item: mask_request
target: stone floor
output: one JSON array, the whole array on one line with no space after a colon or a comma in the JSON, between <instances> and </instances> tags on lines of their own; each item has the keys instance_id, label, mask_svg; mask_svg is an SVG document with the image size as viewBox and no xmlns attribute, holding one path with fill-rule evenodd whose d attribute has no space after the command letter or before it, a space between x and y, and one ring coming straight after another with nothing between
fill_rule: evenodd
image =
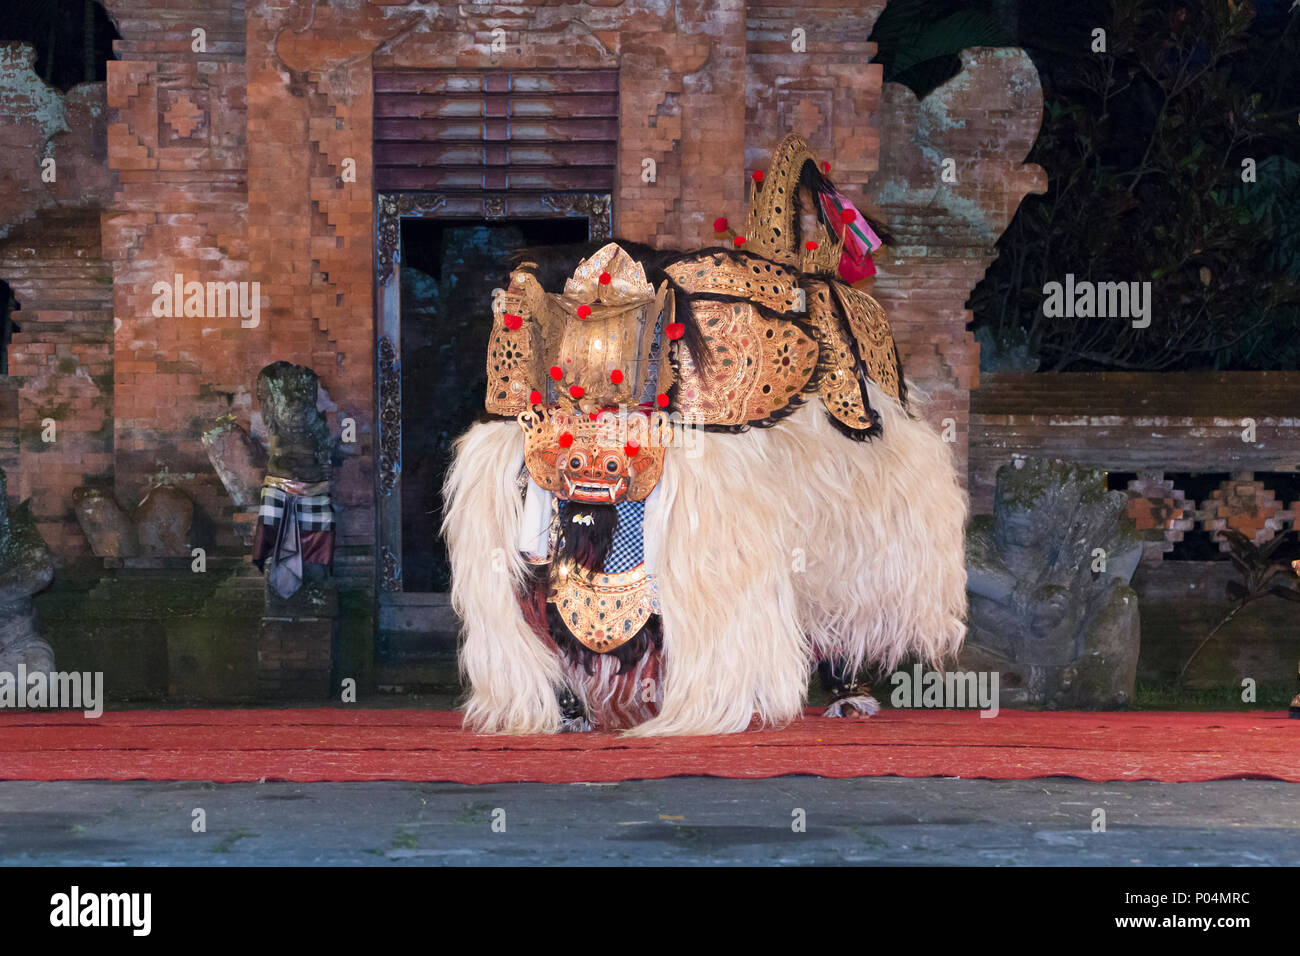
<instances>
[{"instance_id":1,"label":"stone floor","mask_svg":"<svg viewBox=\"0 0 1300 956\"><path fill-rule=\"evenodd\" d=\"M393 864L734 864L1219 865L1300 864L1300 785L1266 781L1226 781L1195 784L1097 783L1056 778L1021 781L877 778L845 780L788 777L754 781L687 778L594 785L509 784L484 786L405 783L232 784L144 782L0 782L0 863L104 865ZM1091 831L1095 808L1106 810L1106 832ZM202 809L207 832L191 832L196 810Z\"/></svg>"}]
</instances>

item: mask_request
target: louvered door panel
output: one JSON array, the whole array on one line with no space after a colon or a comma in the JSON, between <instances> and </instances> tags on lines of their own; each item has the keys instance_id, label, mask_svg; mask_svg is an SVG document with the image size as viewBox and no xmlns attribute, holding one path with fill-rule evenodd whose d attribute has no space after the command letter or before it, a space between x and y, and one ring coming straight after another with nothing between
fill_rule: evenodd
<instances>
[{"instance_id":1,"label":"louvered door panel","mask_svg":"<svg viewBox=\"0 0 1300 956\"><path fill-rule=\"evenodd\" d=\"M435 191L449 194L492 193L519 197L557 192L613 192L618 131L618 79L616 70L556 71L381 71L375 73L375 172L378 191Z\"/></svg>"}]
</instances>

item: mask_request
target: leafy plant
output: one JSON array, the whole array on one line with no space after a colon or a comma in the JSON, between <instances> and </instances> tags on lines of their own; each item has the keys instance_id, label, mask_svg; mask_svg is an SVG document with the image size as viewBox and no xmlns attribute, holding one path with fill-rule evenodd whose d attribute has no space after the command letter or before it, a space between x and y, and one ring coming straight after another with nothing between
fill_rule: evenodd
<instances>
[{"instance_id":1,"label":"leafy plant","mask_svg":"<svg viewBox=\"0 0 1300 956\"><path fill-rule=\"evenodd\" d=\"M920 99L957 73L960 66L956 56L964 49L983 46L1007 46L1014 39L989 12L974 9L944 10L944 4L929 0L891 0L875 25L871 38L878 46L877 60L884 65L884 81L906 84Z\"/></svg>"},{"instance_id":2,"label":"leafy plant","mask_svg":"<svg viewBox=\"0 0 1300 956\"><path fill-rule=\"evenodd\" d=\"M1044 83L1044 119L1029 160L1047 169L1050 187L1044 196L1027 198L998 244L999 256L972 297L975 327L994 348L1029 348L1043 370L1300 367L1300 272L1294 271L1300 217L1297 166L1283 157L1296 152L1294 63L1300 59L1300 29L1276 17L1258 25L1252 4L1204 0L1114 0L1104 19L1106 51L1094 53L1085 34L1063 40L1046 24L1036 33L1022 21L1020 41L1035 57ZM1044 285L1070 275L1093 282L1151 282L1151 327L1136 329L1122 318L1047 318L1043 313ZM1255 162L1255 182L1243 182L1243 160Z\"/></svg>"},{"instance_id":3,"label":"leafy plant","mask_svg":"<svg viewBox=\"0 0 1300 956\"><path fill-rule=\"evenodd\" d=\"M1276 582L1279 575L1290 574L1290 564L1283 560L1273 560L1273 555L1291 532L1281 534L1262 545L1258 545L1239 531L1229 529L1220 533L1229 545L1229 556L1241 579L1229 581L1226 586L1226 594L1234 603L1226 615L1214 626L1189 657L1178 676L1178 684L1182 683L1190 665L1207 643L1243 609L1252 603L1270 595L1291 601L1300 602L1300 587Z\"/></svg>"}]
</instances>

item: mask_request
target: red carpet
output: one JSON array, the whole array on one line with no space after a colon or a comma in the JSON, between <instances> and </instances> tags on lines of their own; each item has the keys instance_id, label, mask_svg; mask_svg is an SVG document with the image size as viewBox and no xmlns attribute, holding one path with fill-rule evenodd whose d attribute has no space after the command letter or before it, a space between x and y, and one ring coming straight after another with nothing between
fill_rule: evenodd
<instances>
[{"instance_id":1,"label":"red carpet","mask_svg":"<svg viewBox=\"0 0 1300 956\"><path fill-rule=\"evenodd\" d=\"M504 738L479 736L460 730L458 713L432 711L319 709L112 711L93 721L74 713L8 711L0 715L0 779L44 780L111 779L242 781L446 781L478 784L514 781L593 782L695 775L748 778L803 774L837 778L888 775L1014 779L1067 775L1095 781L1129 780L1194 781L1248 777L1300 781L1300 723L1282 713L1038 713L1006 711L988 720L973 712L888 710L866 721L810 717L783 730L698 738L632 740L605 733Z\"/></svg>"}]
</instances>

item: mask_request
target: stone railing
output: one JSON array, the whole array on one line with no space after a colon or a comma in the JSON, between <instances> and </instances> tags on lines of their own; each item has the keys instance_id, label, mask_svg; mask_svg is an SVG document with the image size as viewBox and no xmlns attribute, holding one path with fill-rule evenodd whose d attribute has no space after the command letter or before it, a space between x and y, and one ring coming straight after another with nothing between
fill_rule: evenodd
<instances>
[{"instance_id":1,"label":"stone railing","mask_svg":"<svg viewBox=\"0 0 1300 956\"><path fill-rule=\"evenodd\" d=\"M973 513L989 513L997 467L1020 457L1054 457L1128 475L1129 512L1146 542L1146 561L1158 560L1189 532L1236 529L1259 544L1296 525L1300 510L1300 372L1198 372L1194 373L986 374L972 398L970 481Z\"/></svg>"}]
</instances>

